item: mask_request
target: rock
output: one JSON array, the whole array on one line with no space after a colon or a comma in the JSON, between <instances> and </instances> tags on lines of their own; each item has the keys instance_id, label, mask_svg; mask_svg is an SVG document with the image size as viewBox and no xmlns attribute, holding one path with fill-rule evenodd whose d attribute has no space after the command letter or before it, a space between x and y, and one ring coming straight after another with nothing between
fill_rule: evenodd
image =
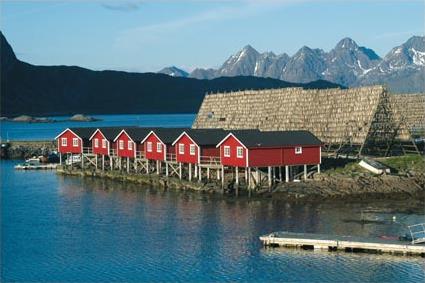
<instances>
[{"instance_id":1,"label":"rock","mask_svg":"<svg viewBox=\"0 0 425 283\"><path fill-rule=\"evenodd\" d=\"M101 119L98 119L88 116L81 114L76 114L72 116L69 120L70 121L87 122L99 121Z\"/></svg>"},{"instance_id":2,"label":"rock","mask_svg":"<svg viewBox=\"0 0 425 283\"><path fill-rule=\"evenodd\" d=\"M30 122L34 121L34 118L32 116L26 115L23 115L16 117L12 119L12 121L19 122Z\"/></svg>"}]
</instances>

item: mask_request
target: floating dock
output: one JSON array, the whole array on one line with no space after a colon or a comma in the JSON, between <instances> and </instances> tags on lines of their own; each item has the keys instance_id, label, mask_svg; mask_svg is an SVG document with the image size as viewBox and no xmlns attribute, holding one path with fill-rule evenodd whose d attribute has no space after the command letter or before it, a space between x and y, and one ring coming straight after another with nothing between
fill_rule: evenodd
<instances>
[{"instance_id":1,"label":"floating dock","mask_svg":"<svg viewBox=\"0 0 425 283\"><path fill-rule=\"evenodd\" d=\"M425 257L425 245L417 244L412 244L407 241L400 241L396 239L380 238L369 238L350 236L344 236L321 234L295 233L284 232L277 232L262 236L260 238L264 246L279 247L293 247L307 249L316 249L332 251L341 250L349 252L359 252L382 253L398 254L403 255L417 255Z\"/></svg>"},{"instance_id":2,"label":"floating dock","mask_svg":"<svg viewBox=\"0 0 425 283\"><path fill-rule=\"evenodd\" d=\"M47 164L33 165L23 164L19 164L14 167L17 170L53 170L57 168L58 164Z\"/></svg>"}]
</instances>

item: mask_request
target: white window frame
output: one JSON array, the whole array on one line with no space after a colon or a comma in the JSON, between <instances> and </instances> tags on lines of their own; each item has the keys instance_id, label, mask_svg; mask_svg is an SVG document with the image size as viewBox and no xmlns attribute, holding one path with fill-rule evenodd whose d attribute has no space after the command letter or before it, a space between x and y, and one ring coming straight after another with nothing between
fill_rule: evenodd
<instances>
[{"instance_id":1,"label":"white window frame","mask_svg":"<svg viewBox=\"0 0 425 283\"><path fill-rule=\"evenodd\" d=\"M157 152L161 153L162 151L162 144L159 142L157 142Z\"/></svg>"},{"instance_id":2,"label":"white window frame","mask_svg":"<svg viewBox=\"0 0 425 283\"><path fill-rule=\"evenodd\" d=\"M298 154L296 155L301 154L302 154L302 147L295 147L295 154Z\"/></svg>"},{"instance_id":3,"label":"white window frame","mask_svg":"<svg viewBox=\"0 0 425 283\"><path fill-rule=\"evenodd\" d=\"M124 150L124 141L123 140L119 140L119 148L120 150Z\"/></svg>"},{"instance_id":4,"label":"white window frame","mask_svg":"<svg viewBox=\"0 0 425 283\"><path fill-rule=\"evenodd\" d=\"M78 138L73 138L73 147L78 147Z\"/></svg>"},{"instance_id":5,"label":"white window frame","mask_svg":"<svg viewBox=\"0 0 425 283\"><path fill-rule=\"evenodd\" d=\"M133 150L133 143L130 141L128 141L128 145L127 146L128 150Z\"/></svg>"},{"instance_id":6,"label":"white window frame","mask_svg":"<svg viewBox=\"0 0 425 283\"><path fill-rule=\"evenodd\" d=\"M231 156L230 151L230 146L224 146L223 151L224 158L225 157L229 157Z\"/></svg>"},{"instance_id":7,"label":"white window frame","mask_svg":"<svg viewBox=\"0 0 425 283\"><path fill-rule=\"evenodd\" d=\"M67 146L67 138L65 137L63 138L61 138L61 145L63 146Z\"/></svg>"},{"instance_id":8,"label":"white window frame","mask_svg":"<svg viewBox=\"0 0 425 283\"><path fill-rule=\"evenodd\" d=\"M184 154L185 150L185 145L183 143L179 143L179 154Z\"/></svg>"},{"instance_id":9,"label":"white window frame","mask_svg":"<svg viewBox=\"0 0 425 283\"><path fill-rule=\"evenodd\" d=\"M243 152L243 147L239 146L237 148L237 158L243 158L244 153Z\"/></svg>"},{"instance_id":10,"label":"white window frame","mask_svg":"<svg viewBox=\"0 0 425 283\"><path fill-rule=\"evenodd\" d=\"M94 140L94 147L97 148L99 147L99 141L96 137Z\"/></svg>"},{"instance_id":11,"label":"white window frame","mask_svg":"<svg viewBox=\"0 0 425 283\"><path fill-rule=\"evenodd\" d=\"M152 142L147 142L147 152L152 152Z\"/></svg>"},{"instance_id":12,"label":"white window frame","mask_svg":"<svg viewBox=\"0 0 425 283\"><path fill-rule=\"evenodd\" d=\"M194 156L196 153L196 148L195 144L190 144L190 155Z\"/></svg>"},{"instance_id":13,"label":"white window frame","mask_svg":"<svg viewBox=\"0 0 425 283\"><path fill-rule=\"evenodd\" d=\"M107 146L107 140L106 139L102 139L102 148L106 148Z\"/></svg>"}]
</instances>

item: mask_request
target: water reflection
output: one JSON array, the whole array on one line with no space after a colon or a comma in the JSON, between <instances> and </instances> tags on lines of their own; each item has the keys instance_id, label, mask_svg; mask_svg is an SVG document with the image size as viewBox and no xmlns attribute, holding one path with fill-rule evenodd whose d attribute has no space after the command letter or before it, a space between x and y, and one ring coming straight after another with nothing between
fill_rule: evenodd
<instances>
[{"instance_id":1,"label":"water reflection","mask_svg":"<svg viewBox=\"0 0 425 283\"><path fill-rule=\"evenodd\" d=\"M237 280L250 281L339 282L343 281L372 282L416 282L425 280L423 258L414 258L374 255L318 252L281 249L263 249L257 236L273 231L286 230L301 232L334 233L366 236L373 235L398 235L403 229L402 225L390 221L394 213L401 222L413 223L423 219L422 207L398 203L293 203L277 200L269 200L225 198L221 196L186 192L179 192L93 178L65 177L57 176L53 173L31 172L15 173L10 164L2 162L2 280L7 281L71 281L75 282L112 281L233 281ZM384 224L370 223L365 225L345 220L359 218L362 210L374 208L368 217L384 220Z\"/></svg>"}]
</instances>

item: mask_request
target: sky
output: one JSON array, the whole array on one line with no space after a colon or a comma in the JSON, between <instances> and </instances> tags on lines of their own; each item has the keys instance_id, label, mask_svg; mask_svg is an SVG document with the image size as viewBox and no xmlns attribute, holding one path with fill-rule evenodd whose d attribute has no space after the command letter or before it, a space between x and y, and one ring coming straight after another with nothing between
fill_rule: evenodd
<instances>
[{"instance_id":1,"label":"sky","mask_svg":"<svg viewBox=\"0 0 425 283\"><path fill-rule=\"evenodd\" d=\"M80 0L58 1L10 1L0 0L0 28L20 60L37 65L74 65L97 70L107 69L140 72L157 71L164 67L174 65L188 71L198 68L218 67L232 54L249 44L260 52L272 51L277 54L286 53L291 56L304 45L329 51L344 37L351 37L361 46L372 48L381 58L394 47L401 44L414 35L424 35L425 23L425 0L419 0L274 0L185 0L158 0L88 1Z\"/></svg>"}]
</instances>

